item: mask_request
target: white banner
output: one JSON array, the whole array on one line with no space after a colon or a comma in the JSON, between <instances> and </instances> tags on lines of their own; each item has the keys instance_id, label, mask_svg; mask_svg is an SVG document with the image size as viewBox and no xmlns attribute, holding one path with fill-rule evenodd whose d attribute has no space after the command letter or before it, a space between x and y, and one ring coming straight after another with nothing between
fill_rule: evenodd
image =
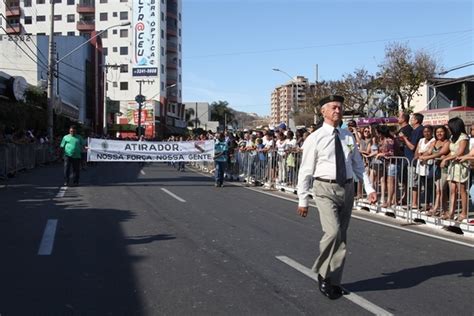
<instances>
[{"instance_id":1,"label":"white banner","mask_svg":"<svg viewBox=\"0 0 474 316\"><path fill-rule=\"evenodd\" d=\"M185 161L214 161L214 141L197 141L175 142L149 142L127 141L88 138L88 147L87 160L97 162L162 162Z\"/></svg>"}]
</instances>

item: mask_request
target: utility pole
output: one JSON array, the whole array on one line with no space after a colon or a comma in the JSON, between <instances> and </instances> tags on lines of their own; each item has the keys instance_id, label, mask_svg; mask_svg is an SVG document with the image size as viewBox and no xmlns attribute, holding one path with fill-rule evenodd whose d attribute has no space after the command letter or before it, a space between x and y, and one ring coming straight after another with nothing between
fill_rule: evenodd
<instances>
[{"instance_id":1,"label":"utility pole","mask_svg":"<svg viewBox=\"0 0 474 316\"><path fill-rule=\"evenodd\" d=\"M55 61L54 26L54 10L55 0L50 0L51 2L50 28L49 41L49 58L48 89L48 96L47 117L47 121L48 137L51 145L54 143L54 116L53 112L54 100L54 87L53 83L54 79Z\"/></svg>"},{"instance_id":2,"label":"utility pole","mask_svg":"<svg viewBox=\"0 0 474 316\"><path fill-rule=\"evenodd\" d=\"M142 95L142 84L145 83L151 84L155 81L151 80L138 80L137 83L139 83L139 93L135 98L136 102L139 104L138 113L138 137L140 138L141 134L142 136L141 121L141 114L143 102L145 101L145 96Z\"/></svg>"},{"instance_id":3,"label":"utility pole","mask_svg":"<svg viewBox=\"0 0 474 316\"><path fill-rule=\"evenodd\" d=\"M196 101L195 106L195 129L197 129L198 119L198 104Z\"/></svg>"}]
</instances>

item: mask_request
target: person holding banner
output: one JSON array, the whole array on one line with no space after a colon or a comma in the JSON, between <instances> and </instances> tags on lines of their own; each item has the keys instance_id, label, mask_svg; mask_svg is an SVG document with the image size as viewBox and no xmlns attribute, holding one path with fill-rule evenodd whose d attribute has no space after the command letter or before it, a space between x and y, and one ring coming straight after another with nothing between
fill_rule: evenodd
<instances>
[{"instance_id":1,"label":"person holding banner","mask_svg":"<svg viewBox=\"0 0 474 316\"><path fill-rule=\"evenodd\" d=\"M69 134L65 135L62 139L60 146L64 151L64 186L68 186L70 181L70 177L71 169L72 167L72 175L73 185L78 185L80 173L81 153L85 145L84 139L79 135L77 135L77 131L76 126L72 125L69 130Z\"/></svg>"},{"instance_id":2,"label":"person holding banner","mask_svg":"<svg viewBox=\"0 0 474 316\"><path fill-rule=\"evenodd\" d=\"M224 133L218 133L217 138L215 145L215 154L214 158L215 164L215 187L223 187L224 176L224 172L226 167L228 152L228 146L226 140L225 142L225 137Z\"/></svg>"}]
</instances>

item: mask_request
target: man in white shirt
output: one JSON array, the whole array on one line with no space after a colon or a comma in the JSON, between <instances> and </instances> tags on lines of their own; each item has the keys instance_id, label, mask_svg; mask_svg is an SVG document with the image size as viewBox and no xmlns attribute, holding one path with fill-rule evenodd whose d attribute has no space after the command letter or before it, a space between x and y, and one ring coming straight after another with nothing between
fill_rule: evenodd
<instances>
[{"instance_id":1,"label":"man in white shirt","mask_svg":"<svg viewBox=\"0 0 474 316\"><path fill-rule=\"evenodd\" d=\"M318 273L319 289L326 296L331 299L337 299L347 292L340 286L345 259L347 231L354 201L354 187L353 180L354 176L363 180L370 204L377 201L377 195L371 184L352 134L347 129L339 129L342 118L344 97L334 95L330 95L319 102L324 121L322 126L307 137L302 147L303 154L299 172L297 189L299 198L298 213L303 217L307 217L309 194L313 196L320 215L321 224L324 235L320 242L320 254L312 268L314 272ZM313 193L310 186L314 177Z\"/></svg>"}]
</instances>

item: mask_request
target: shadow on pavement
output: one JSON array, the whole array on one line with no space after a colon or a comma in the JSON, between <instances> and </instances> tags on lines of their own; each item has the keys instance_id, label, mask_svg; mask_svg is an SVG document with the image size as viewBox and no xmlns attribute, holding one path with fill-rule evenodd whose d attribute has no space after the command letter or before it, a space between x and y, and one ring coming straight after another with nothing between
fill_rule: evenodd
<instances>
[{"instance_id":1,"label":"shadow on pavement","mask_svg":"<svg viewBox=\"0 0 474 316\"><path fill-rule=\"evenodd\" d=\"M418 267L405 269L375 278L355 282L343 285L349 290L357 292L402 289L414 287L432 278L449 275L457 275L462 278L472 277L474 272L474 260L460 260L456 261L453 261Z\"/></svg>"}]
</instances>

